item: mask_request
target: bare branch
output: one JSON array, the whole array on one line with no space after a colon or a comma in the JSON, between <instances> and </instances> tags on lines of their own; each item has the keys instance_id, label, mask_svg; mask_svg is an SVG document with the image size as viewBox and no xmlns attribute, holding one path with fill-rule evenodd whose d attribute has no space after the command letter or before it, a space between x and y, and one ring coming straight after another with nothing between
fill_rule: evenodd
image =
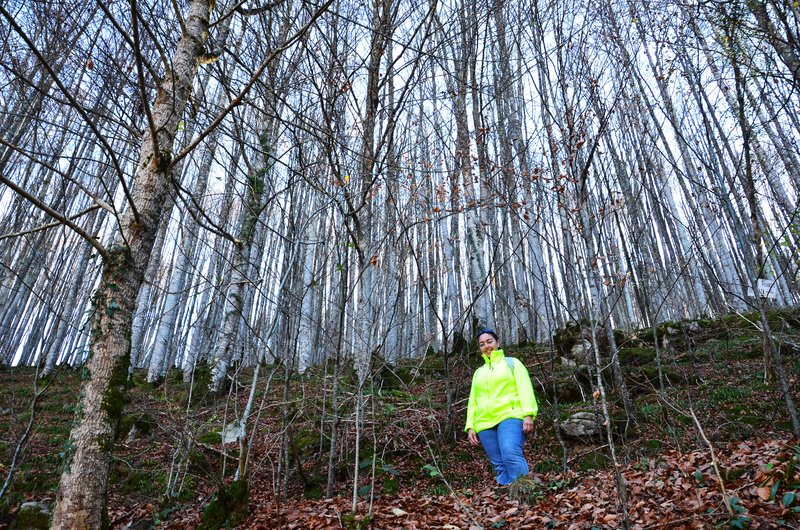
<instances>
[{"instance_id":1,"label":"bare branch","mask_svg":"<svg viewBox=\"0 0 800 530\"><path fill-rule=\"evenodd\" d=\"M74 223L68 218L61 214L39 199L31 194L0 173L0 182L6 185L18 194L26 199L37 207L51 216L62 224L70 228L92 245L105 259L107 256L107 251L96 238L89 234L82 228Z\"/></svg>"},{"instance_id":2,"label":"bare branch","mask_svg":"<svg viewBox=\"0 0 800 530\"><path fill-rule=\"evenodd\" d=\"M143 59L141 53L139 35L139 25L137 16L138 8L135 0L130 0L131 10L132 15L131 20L133 31L133 36L134 42L133 51L136 56L136 63L138 86L143 107L145 112L153 143L153 149L154 153L160 153L158 142L157 132L147 94L142 67Z\"/></svg>"},{"instance_id":3,"label":"bare branch","mask_svg":"<svg viewBox=\"0 0 800 530\"><path fill-rule=\"evenodd\" d=\"M203 131L188 145L173 158L173 163L178 161L187 155L209 134L213 131L232 110L242 103L243 100L271 62L303 36L310 28L327 10L334 0L327 0L304 26L281 46L273 50L264 60L252 75L239 94L217 117L207 128Z\"/></svg>"},{"instance_id":4,"label":"bare branch","mask_svg":"<svg viewBox=\"0 0 800 530\"><path fill-rule=\"evenodd\" d=\"M30 229L13 233L0 235L0 240L27 235L48 229L60 226L64 224L59 221L52 222ZM67 218L67 219L72 220L76 219L96 210L101 206L95 204Z\"/></svg>"},{"instance_id":5,"label":"bare branch","mask_svg":"<svg viewBox=\"0 0 800 530\"><path fill-rule=\"evenodd\" d=\"M124 173L117 159L114 151L101 132L87 114L85 110L75 99L67 88L61 81L50 65L38 49L35 44L19 25L11 14L0 4L0 12L14 29L26 43L30 49L52 77L54 81L65 96L89 126L105 149L116 170L125 195L128 200L134 218L139 222L141 221L131 194L124 177Z\"/></svg>"}]
</instances>

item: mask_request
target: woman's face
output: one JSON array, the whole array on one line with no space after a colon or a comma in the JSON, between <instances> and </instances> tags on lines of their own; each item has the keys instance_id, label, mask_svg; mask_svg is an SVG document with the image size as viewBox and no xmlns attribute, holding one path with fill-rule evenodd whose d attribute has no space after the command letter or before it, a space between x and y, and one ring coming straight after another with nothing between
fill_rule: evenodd
<instances>
[{"instance_id":1,"label":"woman's face","mask_svg":"<svg viewBox=\"0 0 800 530\"><path fill-rule=\"evenodd\" d=\"M485 333L478 336L478 345L482 353L488 356L492 351L499 349L499 343L491 334Z\"/></svg>"}]
</instances>

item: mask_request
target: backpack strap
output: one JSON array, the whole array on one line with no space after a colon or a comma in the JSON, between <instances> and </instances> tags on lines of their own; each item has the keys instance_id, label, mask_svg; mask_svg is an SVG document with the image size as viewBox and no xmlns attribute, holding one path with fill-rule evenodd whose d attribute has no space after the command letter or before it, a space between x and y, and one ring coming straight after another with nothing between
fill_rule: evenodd
<instances>
[{"instance_id":1,"label":"backpack strap","mask_svg":"<svg viewBox=\"0 0 800 530\"><path fill-rule=\"evenodd\" d=\"M508 366L512 373L513 375L514 371L514 359L511 357L505 357L506 362Z\"/></svg>"}]
</instances>

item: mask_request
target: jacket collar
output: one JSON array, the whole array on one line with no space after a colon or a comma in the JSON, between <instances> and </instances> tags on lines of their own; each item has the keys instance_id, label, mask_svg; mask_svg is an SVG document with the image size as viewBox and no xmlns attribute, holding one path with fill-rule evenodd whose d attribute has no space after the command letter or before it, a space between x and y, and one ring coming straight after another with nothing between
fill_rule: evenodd
<instances>
[{"instance_id":1,"label":"jacket collar","mask_svg":"<svg viewBox=\"0 0 800 530\"><path fill-rule=\"evenodd\" d=\"M500 349L498 350L493 350L489 356L482 354L483 359L484 359L486 364L489 364L495 362L499 359L504 359L504 350Z\"/></svg>"}]
</instances>

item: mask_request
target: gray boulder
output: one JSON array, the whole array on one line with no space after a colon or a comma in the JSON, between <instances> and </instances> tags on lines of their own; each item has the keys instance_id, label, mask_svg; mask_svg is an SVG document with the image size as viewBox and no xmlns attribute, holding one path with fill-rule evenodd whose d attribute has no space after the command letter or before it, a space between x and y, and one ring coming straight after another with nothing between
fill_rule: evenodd
<instances>
[{"instance_id":1,"label":"gray boulder","mask_svg":"<svg viewBox=\"0 0 800 530\"><path fill-rule=\"evenodd\" d=\"M594 364L594 354L591 342L585 339L580 339L572 346L571 353L572 359L579 365L589 365Z\"/></svg>"},{"instance_id":2,"label":"gray boulder","mask_svg":"<svg viewBox=\"0 0 800 530\"><path fill-rule=\"evenodd\" d=\"M222 432L221 436L223 445L226 445L230 443L239 441L243 437L244 433L244 426L240 421L235 421L226 425Z\"/></svg>"},{"instance_id":3,"label":"gray boulder","mask_svg":"<svg viewBox=\"0 0 800 530\"><path fill-rule=\"evenodd\" d=\"M18 530L45 530L49 528L50 518L51 513L48 505L41 502L26 502L21 505L16 518L11 528Z\"/></svg>"},{"instance_id":4,"label":"gray boulder","mask_svg":"<svg viewBox=\"0 0 800 530\"><path fill-rule=\"evenodd\" d=\"M575 413L566 420L560 424L560 430L567 437L575 439L582 439L600 436L602 433L602 424L593 412L584 411Z\"/></svg>"}]
</instances>

